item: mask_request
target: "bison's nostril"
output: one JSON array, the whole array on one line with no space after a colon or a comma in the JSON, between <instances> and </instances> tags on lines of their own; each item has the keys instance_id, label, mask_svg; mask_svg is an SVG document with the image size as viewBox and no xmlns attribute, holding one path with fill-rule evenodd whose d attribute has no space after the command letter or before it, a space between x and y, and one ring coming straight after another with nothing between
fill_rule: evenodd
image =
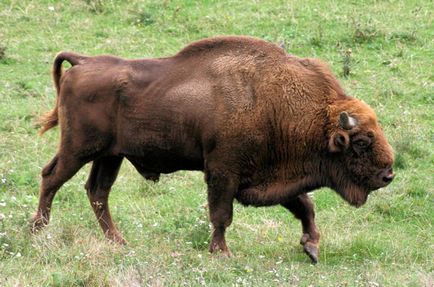
<instances>
[{"instance_id":1,"label":"bison's nostril","mask_svg":"<svg viewBox=\"0 0 434 287\"><path fill-rule=\"evenodd\" d=\"M386 183L389 183L393 180L394 176L393 174L388 176L383 177L383 181Z\"/></svg>"},{"instance_id":2,"label":"bison's nostril","mask_svg":"<svg viewBox=\"0 0 434 287\"><path fill-rule=\"evenodd\" d=\"M393 172L392 168L390 168L390 169L386 171L384 176L382 177L384 178L382 178L385 183L389 183L394 179L395 175Z\"/></svg>"}]
</instances>

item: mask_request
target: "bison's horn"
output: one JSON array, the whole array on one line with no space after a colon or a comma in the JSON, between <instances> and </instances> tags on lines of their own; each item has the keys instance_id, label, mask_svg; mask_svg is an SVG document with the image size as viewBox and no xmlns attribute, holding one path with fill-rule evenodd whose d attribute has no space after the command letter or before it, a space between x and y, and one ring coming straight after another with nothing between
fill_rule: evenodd
<instances>
[{"instance_id":1,"label":"bison's horn","mask_svg":"<svg viewBox=\"0 0 434 287\"><path fill-rule=\"evenodd\" d=\"M356 126L357 124L357 120L353 117L349 116L349 115L346 111L340 113L340 120L339 122L341 127L347 130L349 130Z\"/></svg>"}]
</instances>

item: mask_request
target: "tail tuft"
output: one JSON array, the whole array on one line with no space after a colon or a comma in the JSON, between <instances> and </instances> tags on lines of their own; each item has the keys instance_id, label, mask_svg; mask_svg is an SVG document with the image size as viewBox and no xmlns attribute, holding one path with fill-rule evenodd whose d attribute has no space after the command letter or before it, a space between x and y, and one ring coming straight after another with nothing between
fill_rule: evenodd
<instances>
[{"instance_id":1,"label":"tail tuft","mask_svg":"<svg viewBox=\"0 0 434 287\"><path fill-rule=\"evenodd\" d=\"M43 115L37 120L36 124L41 127L39 131L39 134L42 135L48 130L58 125L58 109L56 104L56 107L54 109Z\"/></svg>"}]
</instances>

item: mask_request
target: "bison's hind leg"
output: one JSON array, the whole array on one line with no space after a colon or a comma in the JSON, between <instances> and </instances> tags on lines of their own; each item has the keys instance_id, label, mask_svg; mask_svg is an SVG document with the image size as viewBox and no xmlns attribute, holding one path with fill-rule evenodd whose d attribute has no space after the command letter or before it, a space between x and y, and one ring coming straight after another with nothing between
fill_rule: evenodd
<instances>
[{"instance_id":1,"label":"bison's hind leg","mask_svg":"<svg viewBox=\"0 0 434 287\"><path fill-rule=\"evenodd\" d=\"M45 166L42 172L42 181L40 187L40 191L39 204L36 213L30 221L32 232L35 232L47 225L49 221L52 202L56 193L60 187L76 173L85 163L85 161L80 160L73 156L72 153L61 149L56 156Z\"/></svg>"},{"instance_id":2,"label":"bison's hind leg","mask_svg":"<svg viewBox=\"0 0 434 287\"><path fill-rule=\"evenodd\" d=\"M113 222L110 213L108 203L108 199L111 188L116 178L123 159L124 158L112 156L110 157L104 157L94 160L89 178L85 186L89 200L99 223L104 233L107 238L121 244L125 244L125 241Z\"/></svg>"}]
</instances>

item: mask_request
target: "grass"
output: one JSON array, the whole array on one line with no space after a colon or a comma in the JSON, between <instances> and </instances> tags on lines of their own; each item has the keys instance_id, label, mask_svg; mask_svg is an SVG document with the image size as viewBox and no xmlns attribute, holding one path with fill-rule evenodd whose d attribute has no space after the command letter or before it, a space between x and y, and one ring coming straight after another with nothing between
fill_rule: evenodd
<instances>
[{"instance_id":1,"label":"grass","mask_svg":"<svg viewBox=\"0 0 434 287\"><path fill-rule=\"evenodd\" d=\"M434 282L434 226L433 172L434 168L434 129L433 18L434 5L432 1L271 1L258 2L234 1L116 1L112 0L34 1L16 1L2 0L0 7L0 286L258 286L433 286ZM235 257L226 259L208 255L209 227L206 207L206 189L201 172L181 172L163 176L158 184L145 182L128 163L124 162L110 199L113 217L129 243L125 248L114 245L104 240L87 200L83 186L89 172L89 166L83 169L59 191L53 205L52 221L47 229L35 236L30 235L27 222L37 206L39 176L41 169L55 153L59 132L54 130L39 138L33 123L36 117L52 108L55 96L50 77L51 61L59 50L70 50L92 55L108 53L130 58L169 56L194 39L227 34L253 35L276 43L284 43L289 53L305 57L319 57L330 64L348 93L364 100L375 109L396 153L397 178L390 186L371 195L367 204L358 210L350 207L332 191L323 189L312 194L316 204L317 222L322 234L320 263L312 267L298 243L301 232L300 223L281 207L245 208L236 204L234 220L226 236Z\"/></svg>"}]
</instances>

